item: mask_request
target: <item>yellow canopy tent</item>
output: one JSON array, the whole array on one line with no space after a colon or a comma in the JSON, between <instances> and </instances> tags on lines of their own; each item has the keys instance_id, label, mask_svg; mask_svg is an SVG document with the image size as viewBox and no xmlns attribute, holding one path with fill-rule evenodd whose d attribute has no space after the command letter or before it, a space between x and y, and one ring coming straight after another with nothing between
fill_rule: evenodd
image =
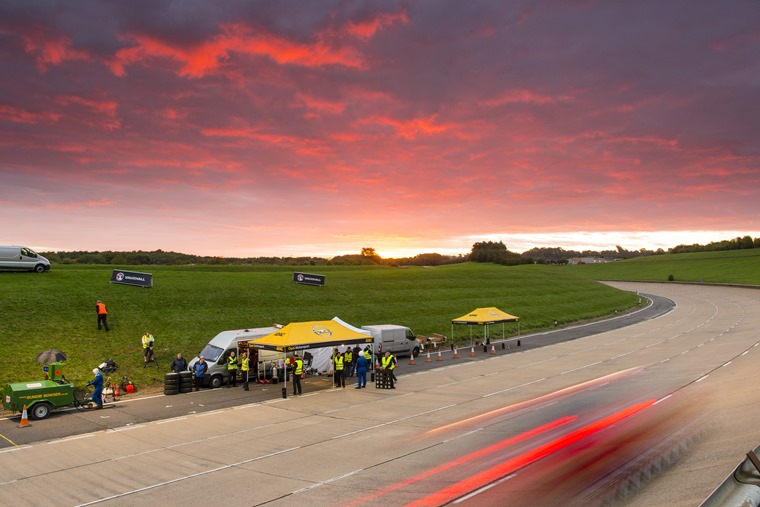
<instances>
[{"instance_id":1,"label":"yellow canopy tent","mask_svg":"<svg viewBox=\"0 0 760 507\"><path fill-rule=\"evenodd\" d=\"M336 317L330 320L291 323L268 335L248 341L249 347L257 349L280 351L286 356L288 352L294 352L311 348L334 347L365 343L373 344L374 340L373 336L368 332L354 327ZM285 375L286 382L283 391L283 399L287 394L287 375Z\"/></svg>"},{"instance_id":2,"label":"yellow canopy tent","mask_svg":"<svg viewBox=\"0 0 760 507\"><path fill-rule=\"evenodd\" d=\"M488 340L488 325L502 323L502 336L504 336L504 324L508 322L518 322L518 337L520 333L519 317L507 313L495 307L485 307L483 308L477 308L471 312L461 317L452 320L452 340L454 335L454 324L470 325L471 343L472 341L472 325L481 325L485 326L485 339Z\"/></svg>"}]
</instances>

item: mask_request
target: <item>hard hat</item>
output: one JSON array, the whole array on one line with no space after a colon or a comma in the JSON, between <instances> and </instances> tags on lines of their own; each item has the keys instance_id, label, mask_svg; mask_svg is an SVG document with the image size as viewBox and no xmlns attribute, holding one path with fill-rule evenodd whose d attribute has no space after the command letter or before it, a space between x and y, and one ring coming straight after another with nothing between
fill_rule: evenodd
<instances>
[{"instance_id":1,"label":"hard hat","mask_svg":"<svg viewBox=\"0 0 760 507\"><path fill-rule=\"evenodd\" d=\"M94 368L92 371L93 374L97 374L99 371L99 369L98 368Z\"/></svg>"}]
</instances>

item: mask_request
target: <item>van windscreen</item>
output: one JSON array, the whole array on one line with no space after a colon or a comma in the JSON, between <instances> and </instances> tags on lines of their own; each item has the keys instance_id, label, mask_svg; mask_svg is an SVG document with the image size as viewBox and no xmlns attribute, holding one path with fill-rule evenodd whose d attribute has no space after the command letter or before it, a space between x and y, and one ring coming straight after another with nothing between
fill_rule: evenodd
<instances>
[{"instance_id":1,"label":"van windscreen","mask_svg":"<svg viewBox=\"0 0 760 507\"><path fill-rule=\"evenodd\" d=\"M204 357L207 362L216 362L223 352L222 348L209 344L207 344L204 348L199 355Z\"/></svg>"}]
</instances>

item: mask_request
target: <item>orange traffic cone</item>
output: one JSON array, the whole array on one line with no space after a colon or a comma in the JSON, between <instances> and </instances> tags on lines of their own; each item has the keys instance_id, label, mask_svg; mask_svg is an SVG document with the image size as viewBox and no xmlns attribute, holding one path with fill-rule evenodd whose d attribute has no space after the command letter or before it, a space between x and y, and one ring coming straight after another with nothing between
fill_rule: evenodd
<instances>
[{"instance_id":1,"label":"orange traffic cone","mask_svg":"<svg viewBox=\"0 0 760 507\"><path fill-rule=\"evenodd\" d=\"M439 349L438 354L437 361L442 361L442 357L441 352Z\"/></svg>"},{"instance_id":2,"label":"orange traffic cone","mask_svg":"<svg viewBox=\"0 0 760 507\"><path fill-rule=\"evenodd\" d=\"M28 419L26 404L24 404L23 408L20 422L18 426L20 428L22 428L30 426Z\"/></svg>"},{"instance_id":3,"label":"orange traffic cone","mask_svg":"<svg viewBox=\"0 0 760 507\"><path fill-rule=\"evenodd\" d=\"M414 365L415 363L415 361L413 353L410 356L410 360L409 365Z\"/></svg>"},{"instance_id":4,"label":"orange traffic cone","mask_svg":"<svg viewBox=\"0 0 760 507\"><path fill-rule=\"evenodd\" d=\"M489 352L493 355L497 354L496 353L495 346L492 344L491 352Z\"/></svg>"},{"instance_id":5,"label":"orange traffic cone","mask_svg":"<svg viewBox=\"0 0 760 507\"><path fill-rule=\"evenodd\" d=\"M456 348L454 348L454 353L453 357L456 359L457 358L459 358L458 349Z\"/></svg>"},{"instance_id":6,"label":"orange traffic cone","mask_svg":"<svg viewBox=\"0 0 760 507\"><path fill-rule=\"evenodd\" d=\"M471 351L470 355L473 357L475 356L474 345L471 349Z\"/></svg>"},{"instance_id":7,"label":"orange traffic cone","mask_svg":"<svg viewBox=\"0 0 760 507\"><path fill-rule=\"evenodd\" d=\"M428 350L426 358L426 362L431 362L430 353Z\"/></svg>"}]
</instances>

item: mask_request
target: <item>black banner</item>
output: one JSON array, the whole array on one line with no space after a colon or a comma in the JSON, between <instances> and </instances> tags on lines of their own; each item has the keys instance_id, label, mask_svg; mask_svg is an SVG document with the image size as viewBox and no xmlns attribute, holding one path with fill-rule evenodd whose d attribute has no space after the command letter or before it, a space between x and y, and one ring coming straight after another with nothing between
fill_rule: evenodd
<instances>
[{"instance_id":1,"label":"black banner","mask_svg":"<svg viewBox=\"0 0 760 507\"><path fill-rule=\"evenodd\" d=\"M325 286L325 276L317 274L310 274L295 272L293 276L293 282L303 284L310 285Z\"/></svg>"},{"instance_id":2,"label":"black banner","mask_svg":"<svg viewBox=\"0 0 760 507\"><path fill-rule=\"evenodd\" d=\"M113 270L112 276L110 280L111 283L117 283L137 286L149 288L153 286L153 281L152 274L119 270Z\"/></svg>"}]
</instances>

